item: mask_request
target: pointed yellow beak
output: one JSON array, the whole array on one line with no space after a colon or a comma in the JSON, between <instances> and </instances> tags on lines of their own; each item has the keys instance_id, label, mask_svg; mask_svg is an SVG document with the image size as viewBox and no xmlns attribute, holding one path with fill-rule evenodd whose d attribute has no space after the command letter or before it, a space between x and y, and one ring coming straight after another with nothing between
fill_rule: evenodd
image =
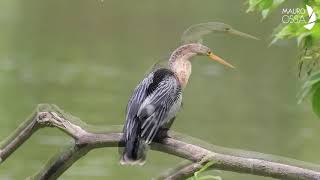
<instances>
[{"instance_id":1,"label":"pointed yellow beak","mask_svg":"<svg viewBox=\"0 0 320 180\"><path fill-rule=\"evenodd\" d=\"M231 68L235 68L233 65L227 62L221 58L215 55L211 52L209 52L208 55L211 59L220 63Z\"/></svg>"}]
</instances>

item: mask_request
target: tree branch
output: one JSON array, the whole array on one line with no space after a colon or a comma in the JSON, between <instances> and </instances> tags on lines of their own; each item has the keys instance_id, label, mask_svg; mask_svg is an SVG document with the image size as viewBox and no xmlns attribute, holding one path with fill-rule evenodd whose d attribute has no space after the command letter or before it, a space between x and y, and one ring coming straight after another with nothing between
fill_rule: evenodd
<instances>
[{"instance_id":1,"label":"tree branch","mask_svg":"<svg viewBox=\"0 0 320 180\"><path fill-rule=\"evenodd\" d=\"M24 123L8 138L4 142L0 147L0 158L3 162L40 127L55 127L61 130L74 139L74 143L60 152L49 161L45 167L41 169L38 173L29 179L56 179L64 172L75 162L91 150L95 148L110 147L116 147L121 146L121 142L122 133L116 132L94 132L95 130L90 129L88 125L63 112L57 107L53 105L39 105L36 110L28 120ZM212 146L208 149L203 146L193 144L184 138L175 137L175 135L170 134L169 137L157 142L151 144L151 149L174 155L191 161L195 163L213 161L214 163L212 168L224 170L270 177L281 179L295 179L320 180L320 170L319 166L290 159L264 154L232 149L224 148L217 146ZM192 176L193 172L198 170L202 166L196 167L191 165L182 168L171 176L175 179L183 177L184 178Z\"/></svg>"},{"instance_id":2,"label":"tree branch","mask_svg":"<svg viewBox=\"0 0 320 180\"><path fill-rule=\"evenodd\" d=\"M38 105L35 111L21 124L20 125L15 131L4 140L0 143L0 164L6 160L17 148L21 145L36 131L40 128L40 126L37 121L38 113L40 111L45 111L47 106L45 105Z\"/></svg>"},{"instance_id":3,"label":"tree branch","mask_svg":"<svg viewBox=\"0 0 320 180\"><path fill-rule=\"evenodd\" d=\"M183 161L175 167L168 170L164 172L154 179L161 180L163 179L168 180L174 180L185 179L192 176L193 174L202 168L202 164L198 163L188 162Z\"/></svg>"}]
</instances>

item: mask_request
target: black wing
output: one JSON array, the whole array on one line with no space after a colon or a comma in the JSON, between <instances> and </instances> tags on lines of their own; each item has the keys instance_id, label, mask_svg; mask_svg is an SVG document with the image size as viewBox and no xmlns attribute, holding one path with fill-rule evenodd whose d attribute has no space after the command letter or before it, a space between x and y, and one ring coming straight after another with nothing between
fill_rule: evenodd
<instances>
[{"instance_id":1,"label":"black wing","mask_svg":"<svg viewBox=\"0 0 320 180\"><path fill-rule=\"evenodd\" d=\"M137 122L135 122L137 119L137 114L140 107L140 106L147 96L147 95L146 91L150 84L152 83L153 79L154 72L151 72L140 82L134 90L130 99L127 105L126 112L126 120L124 128L124 136L126 140L128 140L132 133L132 131L129 131L134 127Z\"/></svg>"},{"instance_id":2,"label":"black wing","mask_svg":"<svg viewBox=\"0 0 320 180\"><path fill-rule=\"evenodd\" d=\"M140 125L140 137L145 140L146 144L151 143L157 132L159 128L164 124L170 110L176 100L180 97L181 93L181 88L173 72L167 69L159 69L149 74L143 81L141 81L135 90L128 104L127 109L127 115L126 120L125 131L124 131L126 139L130 139L129 138L131 134L130 129L136 126L138 122Z\"/></svg>"}]
</instances>

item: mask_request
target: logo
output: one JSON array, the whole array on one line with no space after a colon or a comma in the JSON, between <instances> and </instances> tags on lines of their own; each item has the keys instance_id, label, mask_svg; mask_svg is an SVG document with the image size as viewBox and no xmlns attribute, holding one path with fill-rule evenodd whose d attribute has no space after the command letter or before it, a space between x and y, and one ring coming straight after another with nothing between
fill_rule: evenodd
<instances>
[{"instance_id":1,"label":"logo","mask_svg":"<svg viewBox=\"0 0 320 180\"><path fill-rule=\"evenodd\" d=\"M311 6L307 5L306 4L306 9L302 8L283 8L282 11L282 23L287 24L297 23L302 24L307 24L303 27L309 30L311 30L315 25L317 17ZM308 19L305 17L306 11L308 14Z\"/></svg>"},{"instance_id":2,"label":"logo","mask_svg":"<svg viewBox=\"0 0 320 180\"><path fill-rule=\"evenodd\" d=\"M308 24L304 26L306 29L311 30L314 26L317 18L316 15L313 10L312 7L311 7L307 5L306 6L309 18Z\"/></svg>"}]
</instances>

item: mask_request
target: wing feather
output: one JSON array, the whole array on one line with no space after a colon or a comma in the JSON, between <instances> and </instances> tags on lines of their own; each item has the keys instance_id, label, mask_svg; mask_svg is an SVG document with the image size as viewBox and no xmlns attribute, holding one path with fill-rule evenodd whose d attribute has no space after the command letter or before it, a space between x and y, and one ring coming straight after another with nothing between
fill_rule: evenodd
<instances>
[{"instance_id":1,"label":"wing feather","mask_svg":"<svg viewBox=\"0 0 320 180\"><path fill-rule=\"evenodd\" d=\"M157 133L159 129L166 121L171 108L175 102L176 98L181 95L181 88L176 77L173 72L167 69L155 71L147 75L138 85L135 89L129 101L127 106L126 117L126 124L124 130L124 137L128 140L131 135L130 129L136 125L136 123L139 123L140 131L140 137L148 144L152 142Z\"/></svg>"},{"instance_id":2,"label":"wing feather","mask_svg":"<svg viewBox=\"0 0 320 180\"><path fill-rule=\"evenodd\" d=\"M142 132L141 137L145 140L147 144L151 143L158 131L161 126L166 122L168 114L175 101L176 97L180 95L180 86L175 76L168 76L160 82L158 86L154 91L153 93L149 95L143 103L141 107L139 111L143 111L141 109L143 109L149 105L155 106L154 111L150 117L153 117L145 120L142 124L142 128L143 134Z\"/></svg>"},{"instance_id":3,"label":"wing feather","mask_svg":"<svg viewBox=\"0 0 320 180\"><path fill-rule=\"evenodd\" d=\"M154 73L152 72L146 76L137 86L134 90L130 99L127 106L126 111L126 121L125 123L124 134L127 141L131 135L131 131L130 131L136 122L134 122L135 118L142 103L145 99L147 96L147 91L146 93L147 88L152 82L153 77Z\"/></svg>"}]
</instances>

